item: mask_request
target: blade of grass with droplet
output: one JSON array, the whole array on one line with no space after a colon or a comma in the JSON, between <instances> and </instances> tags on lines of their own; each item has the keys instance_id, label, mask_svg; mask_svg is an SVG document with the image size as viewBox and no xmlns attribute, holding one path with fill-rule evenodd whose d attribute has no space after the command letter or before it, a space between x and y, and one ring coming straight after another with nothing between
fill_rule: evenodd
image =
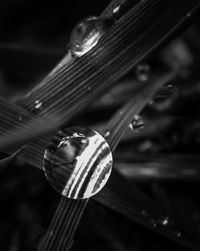
<instances>
[{"instance_id":1,"label":"blade of grass with droplet","mask_svg":"<svg viewBox=\"0 0 200 251\"><path fill-rule=\"evenodd\" d=\"M167 13L164 1L156 1L152 2L147 0L139 2L136 7L131 10L118 22L114 26L109 32L93 50L77 60L70 59L49 76L43 81L27 95L22 99L21 104L29 111L34 112L35 104L35 100L39 100L43 103L43 108L39 114L49 119L46 124L46 131L45 126L41 126L41 121L37 118L31 122L29 126L19 129L19 135L14 135L8 131L6 137L1 139L1 148L6 147L14 141L28 139L41 133L55 128L71 117L76 115L78 112L89 104L101 93L107 89L118 79L134 66L144 57L148 55L153 49L155 49L182 24L188 19L185 14L189 11L192 12L199 5L197 1L193 0L184 5L179 2L171 4L167 3ZM176 20L171 18L174 14L177 17ZM146 25L149 19L149 26ZM106 55L101 51L106 51ZM18 134L17 130L14 134ZM144 25L145 29L142 28Z\"/></svg>"},{"instance_id":2,"label":"blade of grass with droplet","mask_svg":"<svg viewBox=\"0 0 200 251\"><path fill-rule=\"evenodd\" d=\"M47 233L55 233L51 236L47 234L42 241L40 247L39 251L50 250L66 250L71 242L77 226L80 220L80 214L82 214L89 200L83 200L80 205L80 208L76 205L80 203L80 201L74 202L72 199L62 198L57 210L53 218L52 223L49 228ZM113 117L109 123L106 131L109 131L108 141L110 145L112 150L114 150L119 142L132 118L135 114L138 114L149 101L160 87L174 77L176 73L170 73L161 77L154 81L150 84L144 84L143 88L138 91L133 98L134 101L129 102L115 115ZM169 228L165 226L165 229L162 225L158 225L154 222L152 225L152 219L150 216L147 221L142 215L142 206L138 207L138 198L141 204L141 199L138 197L131 198L131 200L122 200L123 196L117 197L117 191L116 194L112 188L113 194L106 194L107 201L103 201L106 202L112 207L117 207L120 212L124 214L131 219L141 223L151 229L180 244L185 245L189 245L187 241L179 237L177 237L176 233ZM152 204L148 202L143 208L149 212L148 208ZM115 197L114 201L120 198L122 199L118 204L113 202L112 197ZM68 240L65 244L61 244L63 236ZM73 213L73 221L71 217L62 217L64 215L68 215ZM115 181L114 183L119 189L119 184ZM155 214L155 207L151 212ZM124 184L120 183L120 190L123 185ZM71 212L69 211L69 207L73 211ZM131 193L134 192L130 190Z\"/></svg>"},{"instance_id":3,"label":"blade of grass with droplet","mask_svg":"<svg viewBox=\"0 0 200 251\"><path fill-rule=\"evenodd\" d=\"M144 107L144 106L150 102L157 91L160 87L169 82L175 77L177 73L175 72L170 72L165 74L161 74L161 76L156 76L152 78L151 83L148 82L143 84L136 92L131 100L118 111L110 121L108 124L107 129L104 131L105 135L109 133L107 137L106 138L107 140L110 144L112 150L114 150L121 138L125 133L127 129L129 124L130 124L134 117L134 115L138 115Z\"/></svg>"},{"instance_id":4,"label":"blade of grass with droplet","mask_svg":"<svg viewBox=\"0 0 200 251\"><path fill-rule=\"evenodd\" d=\"M22 141L23 142L41 134L45 132L51 131L60 126L64 122L62 116L58 116L51 119L47 118L46 119L39 117L37 117L29 121L23 126L19 123L19 125L16 129L12 129L9 133L9 137L7 132L6 136L1 137L0 145L0 149L4 149L14 144L18 144ZM122 108L116 116L116 120L120 117L119 114L123 112L126 113L130 110L134 112L129 117L129 112L125 118L127 122L123 125L130 123L133 118L133 115L138 113L143 107L147 102L149 102L152 97L151 93L155 93L156 90L165 83L170 80L174 77L175 73L169 73L169 74L162 76L160 80L157 76L155 81L156 81L153 85L149 83L145 83L145 88L141 85L142 91L140 94L140 87L136 91L137 95L135 94L134 100L131 100L129 104L124 108ZM118 130L118 129L123 121L117 121L112 120L112 124L108 125L111 131L114 130ZM114 144L118 143L117 142L117 135L113 134L111 135L115 135ZM129 109L134 106L136 110ZM125 127L120 130L125 132ZM114 128L115 124L118 127ZM110 140L109 136L107 140ZM140 102L137 101L140 100Z\"/></svg>"},{"instance_id":5,"label":"blade of grass with droplet","mask_svg":"<svg viewBox=\"0 0 200 251\"><path fill-rule=\"evenodd\" d=\"M172 77L175 74L168 74L163 77L162 77L153 84L151 83L146 83L143 87L143 89L141 86L140 92L135 94L136 97L140 97L141 98L137 99L136 98L137 102L142 102L139 107L136 102L135 106L133 108L131 104L131 109L132 107L133 111L131 111L131 114L129 110L125 109L126 107L126 106L122 109L120 113L121 115L126 114L129 112L128 117L126 120L122 120L124 121L128 124L129 123L131 119L130 115L132 116L140 111L141 108L142 110L143 105L149 101L146 96L146 93L149 93L149 90L153 91L151 93L152 96L157 89L158 88ZM119 115L115 116L115 122L118 126L118 118L120 122L121 121L121 117L120 120L118 116ZM118 143L118 139L117 142L115 139L115 144L111 145L114 147L116 147L113 145L116 145ZM141 90L144 90L144 95L141 94ZM128 103L128 106L130 106L130 103ZM123 133L123 131L120 132ZM121 112L124 111L123 113ZM156 86L156 88L154 87ZM147 90L148 88L148 92ZM112 122L111 124L113 124ZM155 83L155 86L154 85ZM138 109L135 109L136 108ZM127 125L126 126L127 128ZM80 211L80 208L79 209Z\"/></svg>"},{"instance_id":6,"label":"blade of grass with droplet","mask_svg":"<svg viewBox=\"0 0 200 251\"><path fill-rule=\"evenodd\" d=\"M168 81L168 77L170 76L172 75L170 73L169 76L167 73L167 77L168 76L166 79L166 76L164 78L160 78L162 79L161 83L160 80L157 82L156 83L157 88L158 88L163 84L165 83L163 81L164 79ZM151 89L152 88L153 88L155 92L157 90L152 87L150 86L153 86L149 83L150 84L146 84L144 87L145 93L146 91L146 89L147 87ZM138 107L135 111L134 109L134 113L137 113L141 110L138 110ZM144 96L141 96L141 92L139 95L142 101L143 99L142 97ZM145 102L148 102L148 99L145 99ZM127 123L129 123L130 119L130 117L128 121ZM116 123L118 123L117 121L119 120L116 120ZM141 89L140 92L142 89L141 87ZM137 92L137 94L136 97L138 94ZM131 113L133 116L132 112ZM142 107L141 105L140 107ZM152 94L153 96L153 93ZM126 109L125 110L126 112ZM121 119L120 120L121 122ZM80 208L79 209L80 211Z\"/></svg>"},{"instance_id":7,"label":"blade of grass with droplet","mask_svg":"<svg viewBox=\"0 0 200 251\"><path fill-rule=\"evenodd\" d=\"M101 192L95 196L95 199L100 202L104 201L104 205L131 220L138 223L145 227L150 229L160 235L164 236L169 239L183 246L192 248L196 244L189 241L184 235L180 236L177 236L177 232L179 232L179 230L174 224L172 229L170 225L163 225L161 220L163 217L163 215L156 206L152 212L152 207L150 208L148 204L144 202L143 204L139 203L135 197L134 199L134 191L132 188L132 183L129 183L127 179L125 179L116 172L115 172L111 178L108 184ZM170 221L172 219L169 217Z\"/></svg>"}]
</instances>

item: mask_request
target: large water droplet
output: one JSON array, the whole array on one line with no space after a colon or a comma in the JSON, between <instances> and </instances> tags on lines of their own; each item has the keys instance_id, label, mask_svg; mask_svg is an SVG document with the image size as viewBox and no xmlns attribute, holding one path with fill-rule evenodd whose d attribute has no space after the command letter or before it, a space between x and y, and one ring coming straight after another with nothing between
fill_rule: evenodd
<instances>
[{"instance_id":1,"label":"large water droplet","mask_svg":"<svg viewBox=\"0 0 200 251\"><path fill-rule=\"evenodd\" d=\"M151 73L151 69L150 65L146 64L139 64L141 65L137 65L136 70L136 76L138 80L144 82L148 80L149 80Z\"/></svg>"},{"instance_id":2,"label":"large water droplet","mask_svg":"<svg viewBox=\"0 0 200 251\"><path fill-rule=\"evenodd\" d=\"M51 143L47 148L44 155L44 169L47 179L54 189L64 196L73 199L79 199L88 198L99 192L105 185L110 175L112 167L112 153L106 140L97 132L88 128L83 128L76 127L72 128L68 128L58 133L56 137L53 138Z\"/></svg>"},{"instance_id":3,"label":"large water droplet","mask_svg":"<svg viewBox=\"0 0 200 251\"><path fill-rule=\"evenodd\" d=\"M135 132L138 132L144 128L144 122L142 116L138 115L135 115L132 121L129 126L129 128Z\"/></svg>"},{"instance_id":4,"label":"large water droplet","mask_svg":"<svg viewBox=\"0 0 200 251\"><path fill-rule=\"evenodd\" d=\"M112 20L107 18L100 18L93 16L95 17L90 17L86 19L85 19L78 24L76 25L71 34L70 41L70 48L72 55L79 57L80 57L89 51L94 47L96 46L99 40L112 24Z\"/></svg>"}]
</instances>

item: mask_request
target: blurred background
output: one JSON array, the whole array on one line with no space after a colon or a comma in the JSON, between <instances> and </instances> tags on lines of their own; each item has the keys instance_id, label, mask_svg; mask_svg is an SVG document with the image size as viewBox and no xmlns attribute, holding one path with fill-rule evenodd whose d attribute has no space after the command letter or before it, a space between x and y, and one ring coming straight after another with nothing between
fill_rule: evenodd
<instances>
[{"instance_id":1,"label":"blurred background","mask_svg":"<svg viewBox=\"0 0 200 251\"><path fill-rule=\"evenodd\" d=\"M73 125L90 126L97 129L102 129L114 112L132 96L136 88L143 82L147 81L151 82L151 76L157 74L162 68L181 69L178 77L163 87L145 108L140 116L135 117L122 141L114 154L115 165L130 184L136 186L159 207L165 216L165 222L178 226L177 235L183 236L199 247L200 243L200 201L199 197L200 179L200 72L200 19L198 15L190 19L188 24L161 48L151 55L120 80L112 89L101 97L88 109L70 122ZM0 5L0 88L1 96L14 103L42 79L57 63L66 53L70 33L76 23L85 17L100 14L110 1L106 0L98 1L86 0L82 1L60 0L51 3L40 0L1 0ZM0 246L2 251L37 250L37 246L48 226L59 201L60 197L48 184L42 172L26 164L21 158L16 158L0 176ZM91 200L78 229L72 250L110 250L114 251L161 250L168 250L173 247L177 250L188 250L153 231L118 213L111 210L94 200ZM133 189L128 193L134 193Z\"/></svg>"}]
</instances>

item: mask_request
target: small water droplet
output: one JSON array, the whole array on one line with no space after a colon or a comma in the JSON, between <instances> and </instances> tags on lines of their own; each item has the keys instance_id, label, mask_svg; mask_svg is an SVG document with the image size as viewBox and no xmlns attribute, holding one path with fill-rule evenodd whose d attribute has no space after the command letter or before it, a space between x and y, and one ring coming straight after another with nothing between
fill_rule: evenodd
<instances>
[{"instance_id":1,"label":"small water droplet","mask_svg":"<svg viewBox=\"0 0 200 251\"><path fill-rule=\"evenodd\" d=\"M151 219L150 222L150 223L153 227L157 227L157 224L155 220Z\"/></svg>"},{"instance_id":2,"label":"small water droplet","mask_svg":"<svg viewBox=\"0 0 200 251\"><path fill-rule=\"evenodd\" d=\"M190 16L191 18L191 12L188 12L186 16L189 18Z\"/></svg>"},{"instance_id":3,"label":"small water droplet","mask_svg":"<svg viewBox=\"0 0 200 251\"><path fill-rule=\"evenodd\" d=\"M180 238L182 235L183 234L179 231L175 231L175 235Z\"/></svg>"},{"instance_id":4,"label":"small water droplet","mask_svg":"<svg viewBox=\"0 0 200 251\"><path fill-rule=\"evenodd\" d=\"M105 138L110 136L110 131L106 131L104 135Z\"/></svg>"},{"instance_id":5,"label":"small water droplet","mask_svg":"<svg viewBox=\"0 0 200 251\"><path fill-rule=\"evenodd\" d=\"M80 57L88 52L94 47L96 46L99 40L102 36L108 29L113 23L111 19L109 18L101 18L94 16L85 19L78 24L76 25L71 34L70 39L70 49L73 56Z\"/></svg>"},{"instance_id":6,"label":"small water droplet","mask_svg":"<svg viewBox=\"0 0 200 251\"><path fill-rule=\"evenodd\" d=\"M113 14L115 14L119 11L120 7L120 5L116 6L113 10Z\"/></svg>"},{"instance_id":7,"label":"small water droplet","mask_svg":"<svg viewBox=\"0 0 200 251\"><path fill-rule=\"evenodd\" d=\"M135 115L132 121L129 126L130 129L135 132L138 132L144 128L144 122L142 116L138 115Z\"/></svg>"},{"instance_id":8,"label":"small water droplet","mask_svg":"<svg viewBox=\"0 0 200 251\"><path fill-rule=\"evenodd\" d=\"M36 110L40 110L42 107L42 102L40 100L36 100L35 103L35 108Z\"/></svg>"},{"instance_id":9,"label":"small water droplet","mask_svg":"<svg viewBox=\"0 0 200 251\"><path fill-rule=\"evenodd\" d=\"M153 105L154 101L155 100L150 100L149 103L149 105Z\"/></svg>"},{"instance_id":10,"label":"small water droplet","mask_svg":"<svg viewBox=\"0 0 200 251\"><path fill-rule=\"evenodd\" d=\"M112 169L112 153L106 140L97 132L89 128L72 127L63 130L56 135L46 149L44 156L44 164L43 168L46 178L53 188L63 196L73 199L80 199L89 198L99 192L104 186L108 180Z\"/></svg>"},{"instance_id":11,"label":"small water droplet","mask_svg":"<svg viewBox=\"0 0 200 251\"><path fill-rule=\"evenodd\" d=\"M122 1L117 1L113 7L112 13L114 18L117 20L118 20L126 14L136 3L136 1L135 1L129 0L120 0ZM136 0L138 1L142 1L140 0Z\"/></svg>"},{"instance_id":12,"label":"small water droplet","mask_svg":"<svg viewBox=\"0 0 200 251\"><path fill-rule=\"evenodd\" d=\"M161 224L164 226L167 226L169 223L169 217L167 217L169 216L165 217L161 220Z\"/></svg>"},{"instance_id":13,"label":"small water droplet","mask_svg":"<svg viewBox=\"0 0 200 251\"><path fill-rule=\"evenodd\" d=\"M147 64L140 64L142 65L138 65L136 68L136 76L139 81L144 82L148 80L149 80L151 73L151 67Z\"/></svg>"}]
</instances>

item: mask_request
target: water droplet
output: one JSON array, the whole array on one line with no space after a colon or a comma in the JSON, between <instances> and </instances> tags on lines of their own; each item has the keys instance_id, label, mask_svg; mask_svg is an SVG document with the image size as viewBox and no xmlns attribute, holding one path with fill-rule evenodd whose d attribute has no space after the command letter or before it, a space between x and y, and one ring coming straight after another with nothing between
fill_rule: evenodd
<instances>
[{"instance_id":1,"label":"water droplet","mask_svg":"<svg viewBox=\"0 0 200 251\"><path fill-rule=\"evenodd\" d=\"M74 128L68 128L61 131L52 139L52 141L47 148L44 155L44 167L43 167L47 179L54 189L64 196L73 199L79 199L88 198L99 192L105 185L110 175L112 167L112 153L106 140L97 132L88 128L72 127Z\"/></svg>"},{"instance_id":2,"label":"water droplet","mask_svg":"<svg viewBox=\"0 0 200 251\"><path fill-rule=\"evenodd\" d=\"M71 34L70 39L70 49L73 56L80 57L89 51L94 47L96 46L99 40L112 24L112 20L108 18L100 18L93 16L95 17L90 17L85 19L78 24L76 25Z\"/></svg>"},{"instance_id":3,"label":"water droplet","mask_svg":"<svg viewBox=\"0 0 200 251\"><path fill-rule=\"evenodd\" d=\"M87 143L87 139L83 139L82 138L81 143L86 144Z\"/></svg>"},{"instance_id":4,"label":"water droplet","mask_svg":"<svg viewBox=\"0 0 200 251\"><path fill-rule=\"evenodd\" d=\"M167 217L169 216L165 217L161 220L161 224L164 226L167 226L169 223L169 217Z\"/></svg>"},{"instance_id":5,"label":"water droplet","mask_svg":"<svg viewBox=\"0 0 200 251\"><path fill-rule=\"evenodd\" d=\"M175 99L176 99L177 95L176 88L175 90L174 85L170 84L163 86L158 92L154 98L152 103L151 104L153 108L159 111L162 111L168 109L172 104Z\"/></svg>"},{"instance_id":6,"label":"water droplet","mask_svg":"<svg viewBox=\"0 0 200 251\"><path fill-rule=\"evenodd\" d=\"M157 224L155 220L151 219L150 222L151 225L153 225L153 227L157 227Z\"/></svg>"},{"instance_id":7,"label":"water droplet","mask_svg":"<svg viewBox=\"0 0 200 251\"><path fill-rule=\"evenodd\" d=\"M148 80L149 80L151 73L151 67L147 64L140 64L142 65L137 65L136 70L136 76L138 80L144 82Z\"/></svg>"},{"instance_id":8,"label":"water droplet","mask_svg":"<svg viewBox=\"0 0 200 251\"><path fill-rule=\"evenodd\" d=\"M119 4L119 0L117 4L117 1L113 7L112 13L114 18L117 20L118 20L126 14L136 3L135 1L129 0L123 0L122 2L121 0Z\"/></svg>"},{"instance_id":9,"label":"water droplet","mask_svg":"<svg viewBox=\"0 0 200 251\"><path fill-rule=\"evenodd\" d=\"M105 138L110 136L110 131L106 131L104 136Z\"/></svg>"},{"instance_id":10,"label":"water droplet","mask_svg":"<svg viewBox=\"0 0 200 251\"><path fill-rule=\"evenodd\" d=\"M113 10L113 14L116 14L120 9L120 5L116 6Z\"/></svg>"},{"instance_id":11,"label":"water droplet","mask_svg":"<svg viewBox=\"0 0 200 251\"><path fill-rule=\"evenodd\" d=\"M175 231L175 235L180 238L182 235L180 231Z\"/></svg>"},{"instance_id":12,"label":"water droplet","mask_svg":"<svg viewBox=\"0 0 200 251\"><path fill-rule=\"evenodd\" d=\"M137 115L135 115L130 125L129 126L132 131L137 132L138 132L144 128L144 122L141 116Z\"/></svg>"},{"instance_id":13,"label":"water droplet","mask_svg":"<svg viewBox=\"0 0 200 251\"><path fill-rule=\"evenodd\" d=\"M36 100L35 103L35 108L36 110L40 110L42 107L42 102L40 100Z\"/></svg>"}]
</instances>

